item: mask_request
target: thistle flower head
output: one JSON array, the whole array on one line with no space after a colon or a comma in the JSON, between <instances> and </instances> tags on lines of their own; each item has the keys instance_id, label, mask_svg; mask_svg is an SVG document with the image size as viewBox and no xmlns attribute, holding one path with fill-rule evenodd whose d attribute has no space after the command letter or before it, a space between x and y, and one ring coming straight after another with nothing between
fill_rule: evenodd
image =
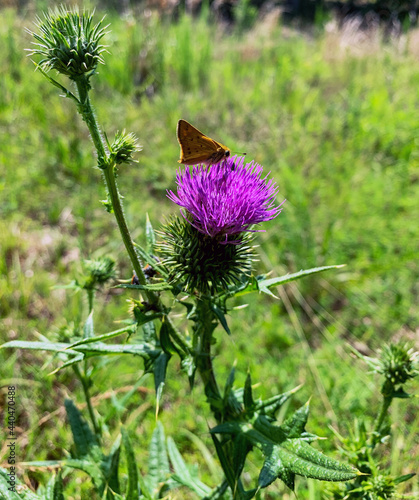
<instances>
[{"instance_id":1,"label":"thistle flower head","mask_svg":"<svg viewBox=\"0 0 419 500\"><path fill-rule=\"evenodd\" d=\"M38 18L37 25L41 34L28 31L36 39L35 48L31 50L31 55L39 55L44 58L39 62L39 66L46 71L54 69L72 79L76 79L83 75L91 76L95 71L98 64L104 62L100 54L105 50L105 46L100 44L100 40L106 33L106 27L101 27L102 21L93 26L93 14L84 13L80 14L77 9L69 11L62 7L46 14L43 19Z\"/></svg>"},{"instance_id":2,"label":"thistle flower head","mask_svg":"<svg viewBox=\"0 0 419 500\"><path fill-rule=\"evenodd\" d=\"M158 244L157 249L162 257L162 265L168 269L171 281L178 284L190 292L196 290L205 294L218 292L227 289L228 285L238 281L244 276L250 277L252 265L255 256L250 245L252 234L246 233L242 238L240 244L232 245L221 245L218 240L202 234L193 226L183 219L175 217L166 224L159 233L162 241Z\"/></svg>"},{"instance_id":3,"label":"thistle flower head","mask_svg":"<svg viewBox=\"0 0 419 500\"><path fill-rule=\"evenodd\" d=\"M244 157L232 157L211 166L199 165L189 168L180 169L177 174L177 194L168 191L168 198L183 208L182 215L198 232L227 243L236 243L240 241L240 235L244 232L253 231L252 226L275 218L281 211L281 206L284 202L278 205L274 202L278 191L276 184L272 179L268 179L269 174L263 176L263 169L260 165L253 162L244 164Z\"/></svg>"}]
</instances>

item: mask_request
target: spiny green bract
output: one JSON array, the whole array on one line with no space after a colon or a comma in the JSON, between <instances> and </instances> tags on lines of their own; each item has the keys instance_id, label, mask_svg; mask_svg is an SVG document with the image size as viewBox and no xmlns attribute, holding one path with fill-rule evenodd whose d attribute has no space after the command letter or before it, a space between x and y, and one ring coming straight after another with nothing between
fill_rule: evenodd
<instances>
[{"instance_id":1,"label":"spiny green bract","mask_svg":"<svg viewBox=\"0 0 419 500\"><path fill-rule=\"evenodd\" d=\"M169 271L171 281L179 284L186 290L190 291L197 290L203 293L214 293L224 290L234 282L238 282L243 275L250 276L252 264L254 257L253 249L250 245L252 234L244 234L240 244L221 244L218 239L209 237L201 233L187 222L176 217L168 222L159 233L162 241L156 246L163 258L163 264Z\"/></svg>"}]
</instances>

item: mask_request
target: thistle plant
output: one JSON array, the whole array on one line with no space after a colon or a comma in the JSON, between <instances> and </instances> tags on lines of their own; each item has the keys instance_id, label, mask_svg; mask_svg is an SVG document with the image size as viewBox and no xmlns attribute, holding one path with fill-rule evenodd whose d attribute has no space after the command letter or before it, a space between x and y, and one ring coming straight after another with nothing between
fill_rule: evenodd
<instances>
[{"instance_id":1,"label":"thistle plant","mask_svg":"<svg viewBox=\"0 0 419 500\"><path fill-rule=\"evenodd\" d=\"M381 388L381 406L375 419L369 430L364 420L356 420L354 429L347 438L336 433L337 437L341 441L344 453L350 462L361 471L363 475L358 476L355 481L333 489L332 496L335 500L345 499L385 500L395 498L398 485L412 478L415 474L414 472L395 477L390 472L384 458L385 456L379 448L388 447L388 443L391 432L390 416L389 411L393 400L397 398L407 399L411 396L404 390L404 385L419 374L418 368L419 352L416 352L404 342L387 344L383 347L377 358L365 356L354 350L353 352L369 366L373 372L382 376L383 380Z\"/></svg>"},{"instance_id":2,"label":"thistle plant","mask_svg":"<svg viewBox=\"0 0 419 500\"><path fill-rule=\"evenodd\" d=\"M101 43L107 32L101 21L95 25L91 14L61 8L38 20L38 33L32 33L36 41L32 55L41 57L36 66L44 76L74 102L90 133L97 159L97 166L103 174L106 192L105 208L115 219L134 273L133 282L121 281L117 286L132 294L126 320L121 328L105 333L97 332L94 323L94 298L97 288L115 277L114 262L108 258L85 262L85 277L71 286L87 294L89 311L80 336L76 330L69 342L29 342L20 340L7 343L2 347L52 351L61 363L55 371L72 368L82 385L89 416L89 423L71 400L66 401L65 406L74 441L72 455L59 461L41 462L65 470L80 469L90 476L93 489L104 499L170 498L170 491L182 485L190 489L199 499L249 499L260 495L262 490L278 479L294 491L296 476L350 484L356 477L359 485L363 464L358 460L349 465L326 456L311 444L319 438L306 429L309 413L308 403L278 422L277 413L299 388L264 400L255 396L250 372L243 387L235 386L235 366L226 380L218 380L214 367L214 332L218 327L234 337L227 320L233 298L257 292L272 295L271 288L340 266L327 266L271 278L252 274L257 252L253 244L262 224L279 216L284 202L275 201L278 192L277 183L257 164L235 156L212 166L198 165L179 170L177 176L177 192L168 191L167 196L180 207L180 216L172 216L157 232L148 218L145 226L146 245L134 242L125 217L116 180L119 165L135 162L134 155L141 150L133 133L118 132L112 141L100 129L91 102L91 79L95 77L98 64L104 63L105 46ZM170 361L178 359L190 389L199 390L203 386L208 405L209 432L224 475L219 485L206 485L190 471L172 439L166 440L162 426L158 423L150 445L150 474L144 478L139 474L135 454L129 434L124 428L108 454L103 451L103 421L91 404L91 365L93 358L111 356L141 356L145 372L154 376L156 415L163 397L167 370ZM392 351L376 369L391 375L383 385L385 404L367 446L373 449L382 437L384 420L392 398L401 397L400 386L415 373L413 365L403 371L400 367L400 355ZM242 475L249 452L259 449L264 459L258 477L248 490ZM55 491L53 498L62 498L64 488L61 472L52 477L47 487L37 492L42 499L45 491ZM371 491L380 489L390 492L397 479L391 482L377 474L368 484ZM175 321L173 311L182 310L191 328L182 330ZM56 70L65 80L63 84L50 76L49 70ZM127 472L120 465L121 451L127 460ZM203 384L194 384L198 375Z\"/></svg>"}]
</instances>

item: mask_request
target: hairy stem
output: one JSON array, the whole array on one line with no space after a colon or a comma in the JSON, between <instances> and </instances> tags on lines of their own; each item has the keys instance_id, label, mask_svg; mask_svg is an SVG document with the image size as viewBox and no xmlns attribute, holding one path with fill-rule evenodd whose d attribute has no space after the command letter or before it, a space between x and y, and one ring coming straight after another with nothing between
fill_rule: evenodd
<instances>
[{"instance_id":1,"label":"hairy stem","mask_svg":"<svg viewBox=\"0 0 419 500\"><path fill-rule=\"evenodd\" d=\"M389 396L384 396L381 406L380 411L375 421L374 429L371 435L370 440L370 445L373 450L380 440L380 434L384 422L386 417L393 398Z\"/></svg>"},{"instance_id":2,"label":"hairy stem","mask_svg":"<svg viewBox=\"0 0 419 500\"><path fill-rule=\"evenodd\" d=\"M197 318L195 330L195 344L196 366L204 384L206 395L212 412L218 423L221 422L222 415L219 409L215 403L222 400L213 368L211 352L212 336L216 323L213 317L213 313L210 308L210 304L209 300L205 298L197 301Z\"/></svg>"},{"instance_id":3,"label":"hairy stem","mask_svg":"<svg viewBox=\"0 0 419 500\"><path fill-rule=\"evenodd\" d=\"M127 225L123 210L121 197L118 191L115 178L114 165L110 163L105 147L104 142L89 99L89 84L87 78L84 76L74 82L77 86L79 97L79 111L88 128L97 153L98 167L103 171L109 197L120 232L126 249L136 274L141 285L146 285L146 279L142 267L140 259L137 253ZM158 296L151 291L145 290L145 294L149 303L156 304L158 300Z\"/></svg>"}]
</instances>

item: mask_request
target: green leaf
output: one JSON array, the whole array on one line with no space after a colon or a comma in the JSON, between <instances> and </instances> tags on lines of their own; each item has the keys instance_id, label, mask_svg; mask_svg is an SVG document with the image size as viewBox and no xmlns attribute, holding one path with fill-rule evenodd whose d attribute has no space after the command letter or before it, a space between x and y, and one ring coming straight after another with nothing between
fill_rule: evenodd
<instances>
[{"instance_id":1,"label":"green leaf","mask_svg":"<svg viewBox=\"0 0 419 500\"><path fill-rule=\"evenodd\" d=\"M44 71L40 65L33 61L32 61L36 67L36 70L41 72L46 79L53 85L60 89L60 90L64 92L64 96L73 100L78 104L80 104L80 102L75 95L71 93L71 92L58 82L51 77Z\"/></svg>"},{"instance_id":2,"label":"green leaf","mask_svg":"<svg viewBox=\"0 0 419 500\"><path fill-rule=\"evenodd\" d=\"M226 318L224 313L221 309L217 304L211 302L210 305L211 310L214 312L220 322L220 323L229 336L230 334L231 336L231 332L228 326Z\"/></svg>"},{"instance_id":3,"label":"green leaf","mask_svg":"<svg viewBox=\"0 0 419 500\"><path fill-rule=\"evenodd\" d=\"M157 358L153 360L153 373L154 377L156 398L157 402L157 406L159 407L165 382L166 376L167 367L170 360L172 356L165 352L161 352Z\"/></svg>"},{"instance_id":4,"label":"green leaf","mask_svg":"<svg viewBox=\"0 0 419 500\"><path fill-rule=\"evenodd\" d=\"M251 382L251 378L250 373L248 373L246 378L243 396L243 401L245 409L249 414L249 415L253 415L254 410L255 406L255 403L253 399Z\"/></svg>"},{"instance_id":5,"label":"green leaf","mask_svg":"<svg viewBox=\"0 0 419 500\"><path fill-rule=\"evenodd\" d=\"M274 286L282 285L289 282L295 281L304 277L321 272L331 269L338 269L344 267L344 265L333 265L331 266L326 266L308 269L309 270L302 270L296 273L290 274L280 277L268 279L264 279L258 282L259 291L273 295L272 294L269 289Z\"/></svg>"},{"instance_id":6,"label":"green leaf","mask_svg":"<svg viewBox=\"0 0 419 500\"><path fill-rule=\"evenodd\" d=\"M46 500L30 491L27 486L22 484L16 476L16 484L19 488L19 493L9 490L10 486L9 478L10 469L0 468L0 496L1 500Z\"/></svg>"},{"instance_id":7,"label":"green leaf","mask_svg":"<svg viewBox=\"0 0 419 500\"><path fill-rule=\"evenodd\" d=\"M63 462L65 466L83 471L89 475L94 485L98 492L104 489L106 483L99 465L93 461L88 459L68 459Z\"/></svg>"},{"instance_id":8,"label":"green leaf","mask_svg":"<svg viewBox=\"0 0 419 500\"><path fill-rule=\"evenodd\" d=\"M111 339L120 335L127 333L130 335L136 333L138 324L136 323L114 331L104 334L92 337L86 338L69 345L69 349L78 346Z\"/></svg>"},{"instance_id":9,"label":"green leaf","mask_svg":"<svg viewBox=\"0 0 419 500\"><path fill-rule=\"evenodd\" d=\"M234 500L249 500L255 496L257 489L245 491L240 480L236 477L236 473L229 459L225 453L222 444L214 434L211 434L216 450L219 459L224 473L227 481L232 492ZM231 442L226 444L231 446Z\"/></svg>"},{"instance_id":10,"label":"green leaf","mask_svg":"<svg viewBox=\"0 0 419 500\"><path fill-rule=\"evenodd\" d=\"M288 487L293 488L295 474L316 479L328 481L347 481L353 479L359 474L357 470L324 455L308 444L317 437L305 432L305 426L308 416L308 403L298 410L281 426L273 425L269 419L262 414L256 414L254 418L246 422L226 422L217 426L210 431L214 433L225 433L235 435L243 435L250 444L261 449L266 458L259 477L259 486L264 488L277 478L282 479Z\"/></svg>"},{"instance_id":11,"label":"green leaf","mask_svg":"<svg viewBox=\"0 0 419 500\"><path fill-rule=\"evenodd\" d=\"M261 412L273 418L278 410L281 408L286 401L302 387L301 385L285 393L278 395L266 400L259 402L255 403L255 410L262 410Z\"/></svg>"},{"instance_id":12,"label":"green leaf","mask_svg":"<svg viewBox=\"0 0 419 500\"><path fill-rule=\"evenodd\" d=\"M232 390L235 378L235 366L233 366L226 381L223 397L224 405L225 407Z\"/></svg>"},{"instance_id":13,"label":"green leaf","mask_svg":"<svg viewBox=\"0 0 419 500\"><path fill-rule=\"evenodd\" d=\"M48 482L46 489L45 500L64 500L63 488L63 484L61 472L60 468L55 475L51 476L51 478Z\"/></svg>"},{"instance_id":14,"label":"green leaf","mask_svg":"<svg viewBox=\"0 0 419 500\"><path fill-rule=\"evenodd\" d=\"M97 447L98 443L96 437L83 417L78 409L70 399L66 399L64 403L74 442L76 450L76 454L77 458L82 458L86 456L91 452L93 447Z\"/></svg>"},{"instance_id":15,"label":"green leaf","mask_svg":"<svg viewBox=\"0 0 419 500\"><path fill-rule=\"evenodd\" d=\"M152 490L155 496L159 493L160 483L164 483L168 478L170 474L169 460L168 459L165 442L165 436L162 424L158 422L154 431L150 444L148 464L149 464L149 469L147 478L149 485L149 489Z\"/></svg>"},{"instance_id":16,"label":"green leaf","mask_svg":"<svg viewBox=\"0 0 419 500\"><path fill-rule=\"evenodd\" d=\"M113 496L114 493L120 493L119 479L118 474L121 446L121 436L118 436L108 456L104 457L100 464L100 467L102 471L108 487L111 491L108 490L108 495Z\"/></svg>"},{"instance_id":17,"label":"green leaf","mask_svg":"<svg viewBox=\"0 0 419 500\"><path fill-rule=\"evenodd\" d=\"M136 250L140 256L145 262L151 266L157 271L165 278L167 279L168 278L168 274L165 268L159 264L153 256L148 252L144 250L141 246L136 243L134 243Z\"/></svg>"},{"instance_id":18,"label":"green leaf","mask_svg":"<svg viewBox=\"0 0 419 500\"><path fill-rule=\"evenodd\" d=\"M257 291L266 293L274 297L276 296L268 289L274 286L277 286L300 279L304 277L331 269L338 269L344 267L344 265L335 265L331 266L326 266L308 269L309 270L302 270L296 273L290 274L280 277L265 279L265 275L254 277L253 275L248 282L236 286L230 289L228 293L223 295L224 299L230 298L234 296L242 296Z\"/></svg>"},{"instance_id":19,"label":"green leaf","mask_svg":"<svg viewBox=\"0 0 419 500\"><path fill-rule=\"evenodd\" d=\"M94 327L93 314L93 310L92 310L87 318L83 328L83 337L86 339L90 338L94 336Z\"/></svg>"},{"instance_id":20,"label":"green leaf","mask_svg":"<svg viewBox=\"0 0 419 500\"><path fill-rule=\"evenodd\" d=\"M161 283L148 284L144 285L138 284L139 285L129 284L120 284L113 287L115 288L119 288L136 289L140 290L159 291L172 290L173 286L170 284L166 282L159 282ZM153 267L156 268L156 266Z\"/></svg>"},{"instance_id":21,"label":"green leaf","mask_svg":"<svg viewBox=\"0 0 419 500\"><path fill-rule=\"evenodd\" d=\"M198 479L193 477L189 471L187 466L182 457L173 439L169 437L167 441L167 448L170 460L175 473L173 477L176 481L192 490L199 495L200 498L211 493L211 488L210 488Z\"/></svg>"},{"instance_id":22,"label":"green leaf","mask_svg":"<svg viewBox=\"0 0 419 500\"><path fill-rule=\"evenodd\" d=\"M236 479L234 470L230 462L227 458L224 452L223 447L221 443L215 435L212 429L211 431L211 435L219 460L227 481L232 492L236 490Z\"/></svg>"},{"instance_id":23,"label":"green leaf","mask_svg":"<svg viewBox=\"0 0 419 500\"><path fill-rule=\"evenodd\" d=\"M397 477L399 478L394 479L394 484L396 484L396 485L406 481L410 479L416 475L416 473L411 473L404 475Z\"/></svg>"},{"instance_id":24,"label":"green leaf","mask_svg":"<svg viewBox=\"0 0 419 500\"><path fill-rule=\"evenodd\" d=\"M146 249L148 253L153 253L156 242L156 239L154 230L152 225L150 221L148 213L146 215L146 227L145 234L147 243L147 247Z\"/></svg>"},{"instance_id":25,"label":"green leaf","mask_svg":"<svg viewBox=\"0 0 419 500\"><path fill-rule=\"evenodd\" d=\"M40 342L18 341L11 341L4 344L0 347L1 349L6 348L28 349L35 350L41 350L57 352L62 352L69 348L70 344L63 343L57 342ZM77 352L68 350L65 354L72 354L77 355Z\"/></svg>"},{"instance_id":26,"label":"green leaf","mask_svg":"<svg viewBox=\"0 0 419 500\"><path fill-rule=\"evenodd\" d=\"M126 459L128 470L128 482L126 492L125 494L126 500L138 500L139 496L138 481L138 476L139 476L137 467L135 454L127 431L123 427L121 430L122 436L122 440L125 451Z\"/></svg>"},{"instance_id":27,"label":"green leaf","mask_svg":"<svg viewBox=\"0 0 419 500\"><path fill-rule=\"evenodd\" d=\"M170 337L170 333L171 329L170 324L166 321L163 320L160 330L159 335L160 340L160 344L163 350L166 354L170 356L176 354L180 354L180 351L172 341Z\"/></svg>"}]
</instances>

